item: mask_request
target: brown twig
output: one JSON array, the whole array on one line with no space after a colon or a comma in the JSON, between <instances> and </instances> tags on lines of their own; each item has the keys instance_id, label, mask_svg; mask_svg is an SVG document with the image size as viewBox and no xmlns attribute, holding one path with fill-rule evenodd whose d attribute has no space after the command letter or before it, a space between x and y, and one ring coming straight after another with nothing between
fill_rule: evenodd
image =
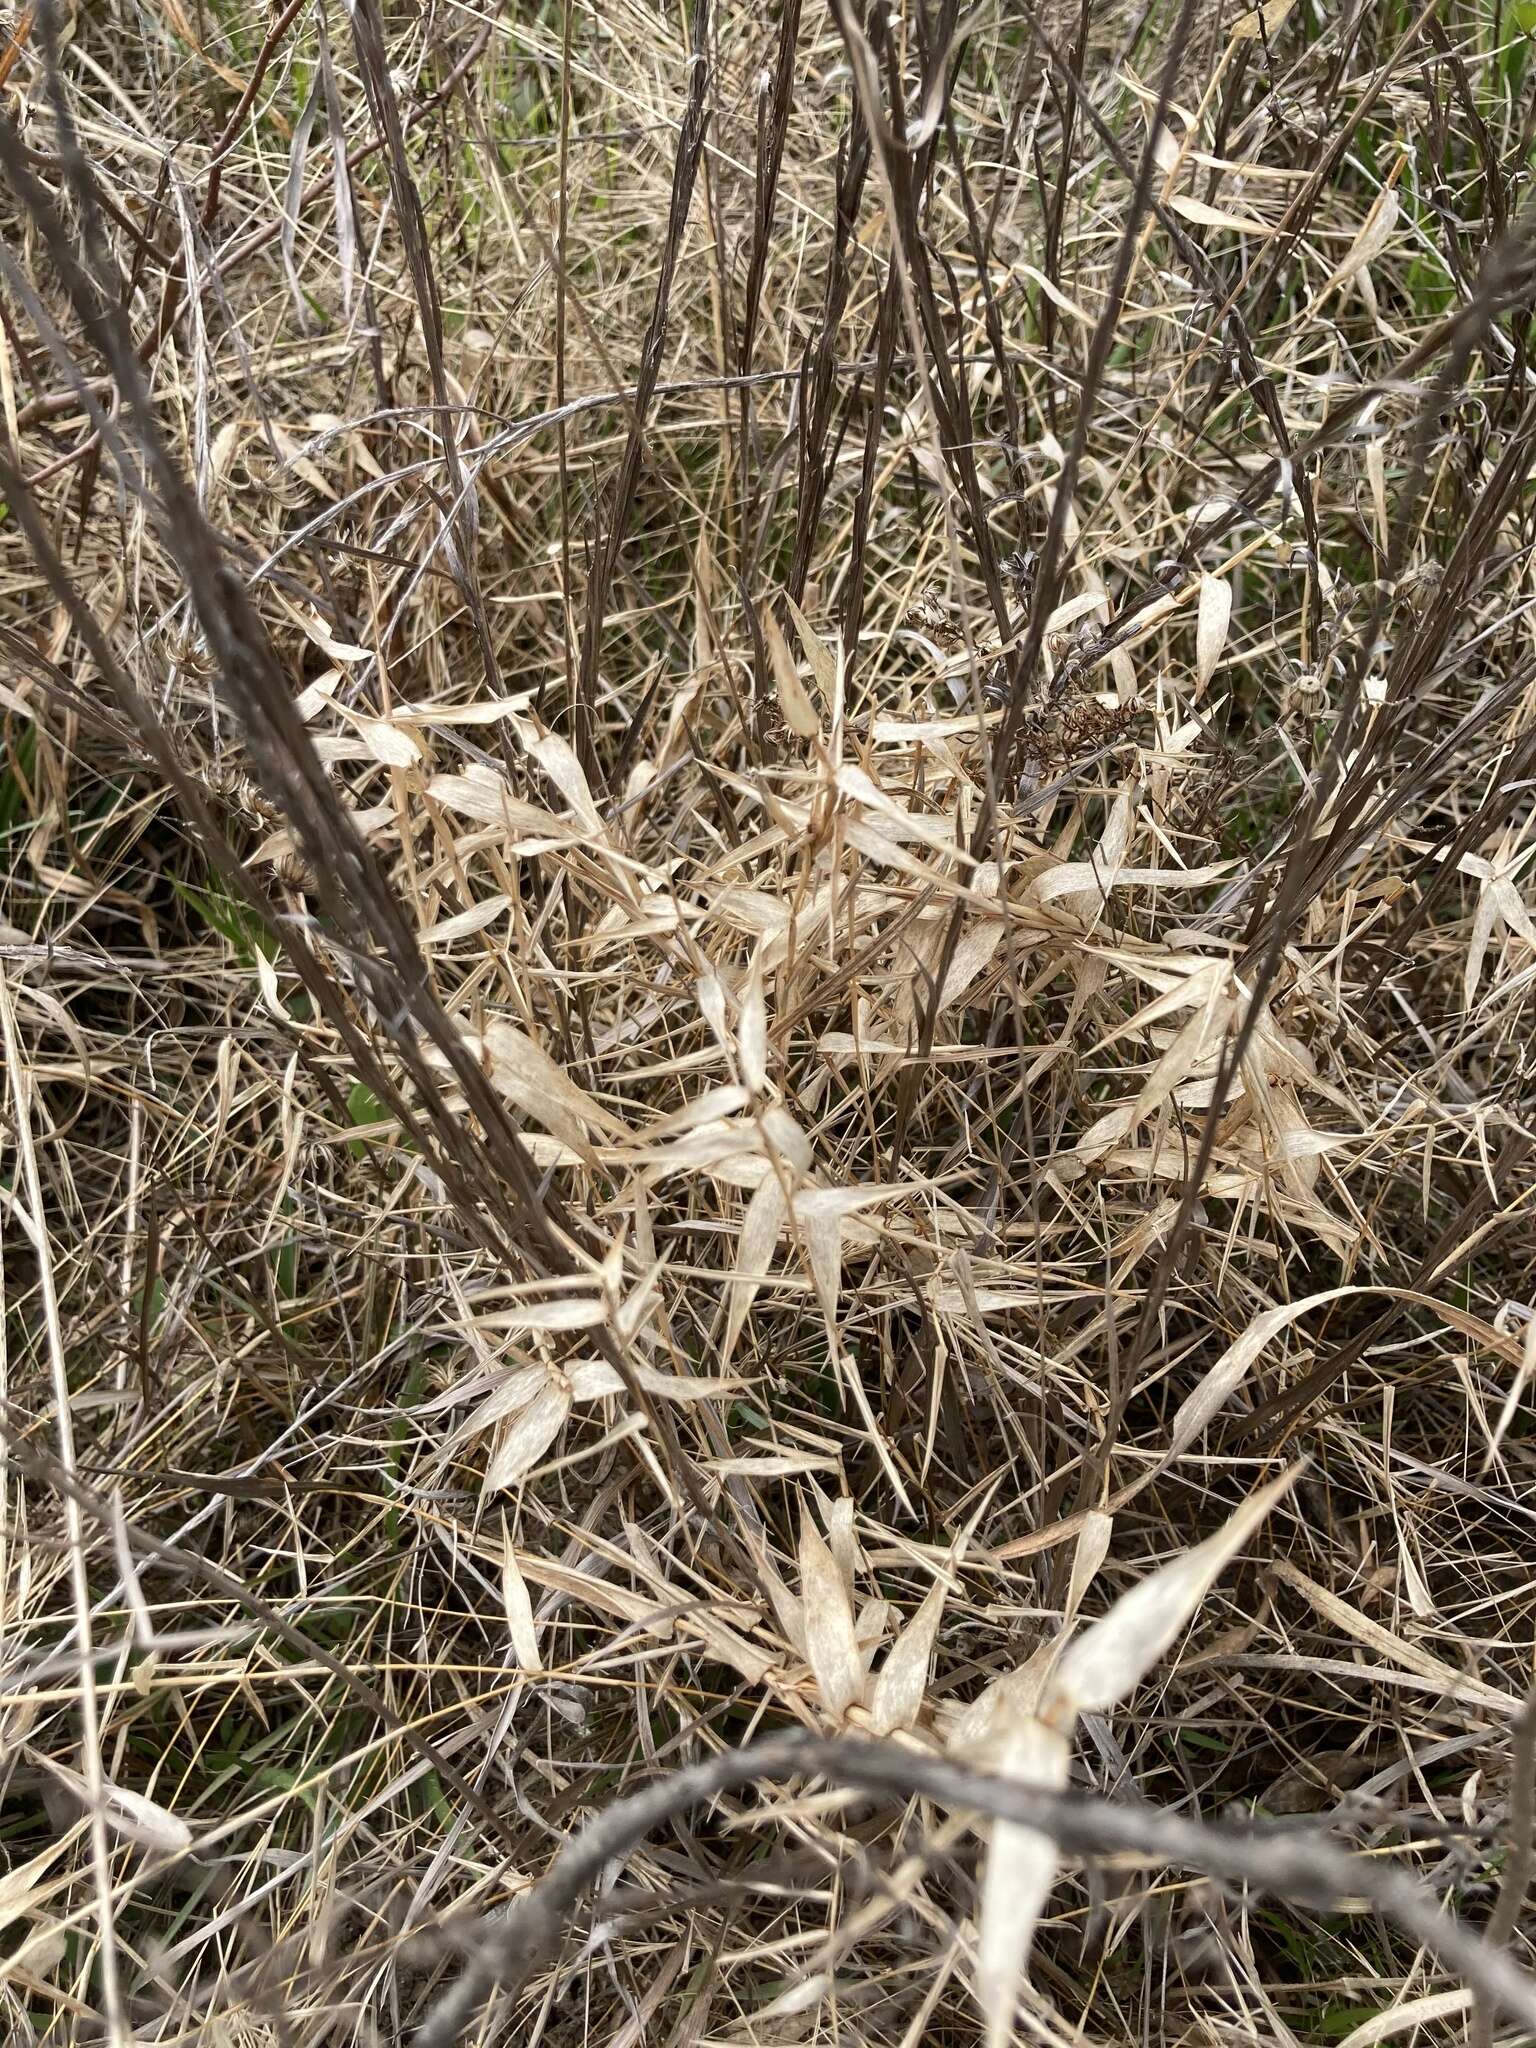
<instances>
[{"instance_id":1,"label":"brown twig","mask_svg":"<svg viewBox=\"0 0 1536 2048\"><path fill-rule=\"evenodd\" d=\"M581 1895L610 1864L628 1857L652 1831L698 1806L754 1784L818 1776L840 1787L903 1801L916 1797L1027 1826L1050 1836L1065 1855L1128 1854L1186 1867L1263 1892L1320 1905L1357 1897L1399 1924L1467 1982L1489 2008L1536 2027L1536 1983L1499 1945L1444 1911L1423 1885L1336 1846L1316 1830L1203 1823L1167 1811L1072 1793L1053 1793L890 1743L826 1738L794 1731L682 1768L609 1806L563 1848L546 1873L497 1926L484 1928L466 1968L415 2037L414 2048L451 2048L492 1989L510 1998L559 1944Z\"/></svg>"},{"instance_id":2,"label":"brown twig","mask_svg":"<svg viewBox=\"0 0 1536 2048\"><path fill-rule=\"evenodd\" d=\"M1485 1940L1495 1948L1505 1949L1517 1933L1536 1869L1536 1685L1532 1686L1513 1725L1509 1811L1509 1858L1504 1871L1498 1901L1485 1929ZM1496 2012L1493 2001L1485 1999L1479 2006L1474 2023L1472 2048L1490 2048Z\"/></svg>"},{"instance_id":3,"label":"brown twig","mask_svg":"<svg viewBox=\"0 0 1536 2048\"><path fill-rule=\"evenodd\" d=\"M35 18L35 8L29 4L23 9L0 51L0 86L4 85L28 43Z\"/></svg>"}]
</instances>

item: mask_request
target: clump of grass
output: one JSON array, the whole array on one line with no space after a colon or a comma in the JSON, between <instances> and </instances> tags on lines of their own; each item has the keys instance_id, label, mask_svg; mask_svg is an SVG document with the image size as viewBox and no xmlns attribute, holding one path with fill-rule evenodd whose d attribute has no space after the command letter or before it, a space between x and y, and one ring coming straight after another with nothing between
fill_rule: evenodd
<instances>
[{"instance_id":1,"label":"clump of grass","mask_svg":"<svg viewBox=\"0 0 1536 2048\"><path fill-rule=\"evenodd\" d=\"M1533 1305L1531 461L1530 29L1520 12L957 8L581 9L413 19L359 7L27 17L1 61L0 678L0 995L8 1090L0 1142L0 1985L6 2038L33 2042L595 2040L1454 2040L1530 2032Z\"/></svg>"}]
</instances>

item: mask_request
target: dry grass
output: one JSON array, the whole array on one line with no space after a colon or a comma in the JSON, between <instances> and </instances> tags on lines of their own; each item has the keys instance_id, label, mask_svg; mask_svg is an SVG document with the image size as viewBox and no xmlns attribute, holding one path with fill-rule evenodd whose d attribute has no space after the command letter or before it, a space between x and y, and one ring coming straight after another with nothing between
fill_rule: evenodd
<instances>
[{"instance_id":1,"label":"dry grass","mask_svg":"<svg viewBox=\"0 0 1536 2048\"><path fill-rule=\"evenodd\" d=\"M468 2039L601 2044L1296 2043L1526 2039L1371 1887L1406 1875L1528 1967L1536 1499L1535 640L1531 5L1025 8L731 7L377 11L173 1L25 20L2 59L0 1013L7 1071L0 1139L0 2036L8 2043L403 2044L444 2004L476 1917L559 1895L568 1938L470 2016ZM1168 1825L1269 1816L1364 1853L1358 1897L1272 1895ZM954 1762L1110 1795L1131 1833L994 1831L943 1799ZM580 1826L682 1766L590 1899L528 1889ZM794 1729L904 1743L913 1771L822 1790L825 1744L748 1781L741 1745Z\"/></svg>"}]
</instances>

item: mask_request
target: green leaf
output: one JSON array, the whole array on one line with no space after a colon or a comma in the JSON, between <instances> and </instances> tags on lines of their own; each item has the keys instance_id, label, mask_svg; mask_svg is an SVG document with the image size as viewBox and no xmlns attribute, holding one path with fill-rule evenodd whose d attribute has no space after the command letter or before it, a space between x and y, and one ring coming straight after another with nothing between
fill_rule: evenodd
<instances>
[{"instance_id":1,"label":"green leaf","mask_svg":"<svg viewBox=\"0 0 1536 2048\"><path fill-rule=\"evenodd\" d=\"M214 882L205 890L172 877L170 882L175 893L195 911L208 926L227 941L245 965L253 970L257 953L270 960L277 958L279 946L275 935L261 918L229 896Z\"/></svg>"},{"instance_id":2,"label":"green leaf","mask_svg":"<svg viewBox=\"0 0 1536 2048\"><path fill-rule=\"evenodd\" d=\"M1332 2005L1319 2015L1316 2022L1316 2032L1321 2038L1329 2040L1341 2039L1367 2020L1374 2019L1383 2008L1373 2006L1351 2005Z\"/></svg>"}]
</instances>

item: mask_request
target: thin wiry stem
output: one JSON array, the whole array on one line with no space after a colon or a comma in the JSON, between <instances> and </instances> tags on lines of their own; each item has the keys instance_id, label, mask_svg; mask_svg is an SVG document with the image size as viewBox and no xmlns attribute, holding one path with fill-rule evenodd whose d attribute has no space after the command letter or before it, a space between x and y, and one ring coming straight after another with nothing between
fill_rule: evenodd
<instances>
[{"instance_id":1,"label":"thin wiry stem","mask_svg":"<svg viewBox=\"0 0 1536 2048\"><path fill-rule=\"evenodd\" d=\"M1536 1685L1532 1686L1513 1726L1508 1824L1510 1850L1501 1881L1498 1900L1483 1937L1491 1947L1504 1948L1512 1941L1519 1927L1536 1870ZM1479 2006L1474 2026L1474 2048L1489 2048L1498 2014L1495 2000L1484 1996Z\"/></svg>"},{"instance_id":2,"label":"thin wiry stem","mask_svg":"<svg viewBox=\"0 0 1536 2048\"><path fill-rule=\"evenodd\" d=\"M65 1498L65 1537L79 1654L79 1705L81 1773L87 1798L103 1996L110 2048L121 2048L126 2039L106 1818L100 1712L94 1656L90 1590L84 1522L79 1501L70 1490ZM0 963L0 1032L9 1080L10 1126L19 1153L26 1207L12 1212L31 1240L37 1255L45 1339L52 1377L54 1420L59 1442L58 1465L61 1475L73 1483L77 1464L69 1379L34 1131L33 1082L21 1053L7 972Z\"/></svg>"}]
</instances>

